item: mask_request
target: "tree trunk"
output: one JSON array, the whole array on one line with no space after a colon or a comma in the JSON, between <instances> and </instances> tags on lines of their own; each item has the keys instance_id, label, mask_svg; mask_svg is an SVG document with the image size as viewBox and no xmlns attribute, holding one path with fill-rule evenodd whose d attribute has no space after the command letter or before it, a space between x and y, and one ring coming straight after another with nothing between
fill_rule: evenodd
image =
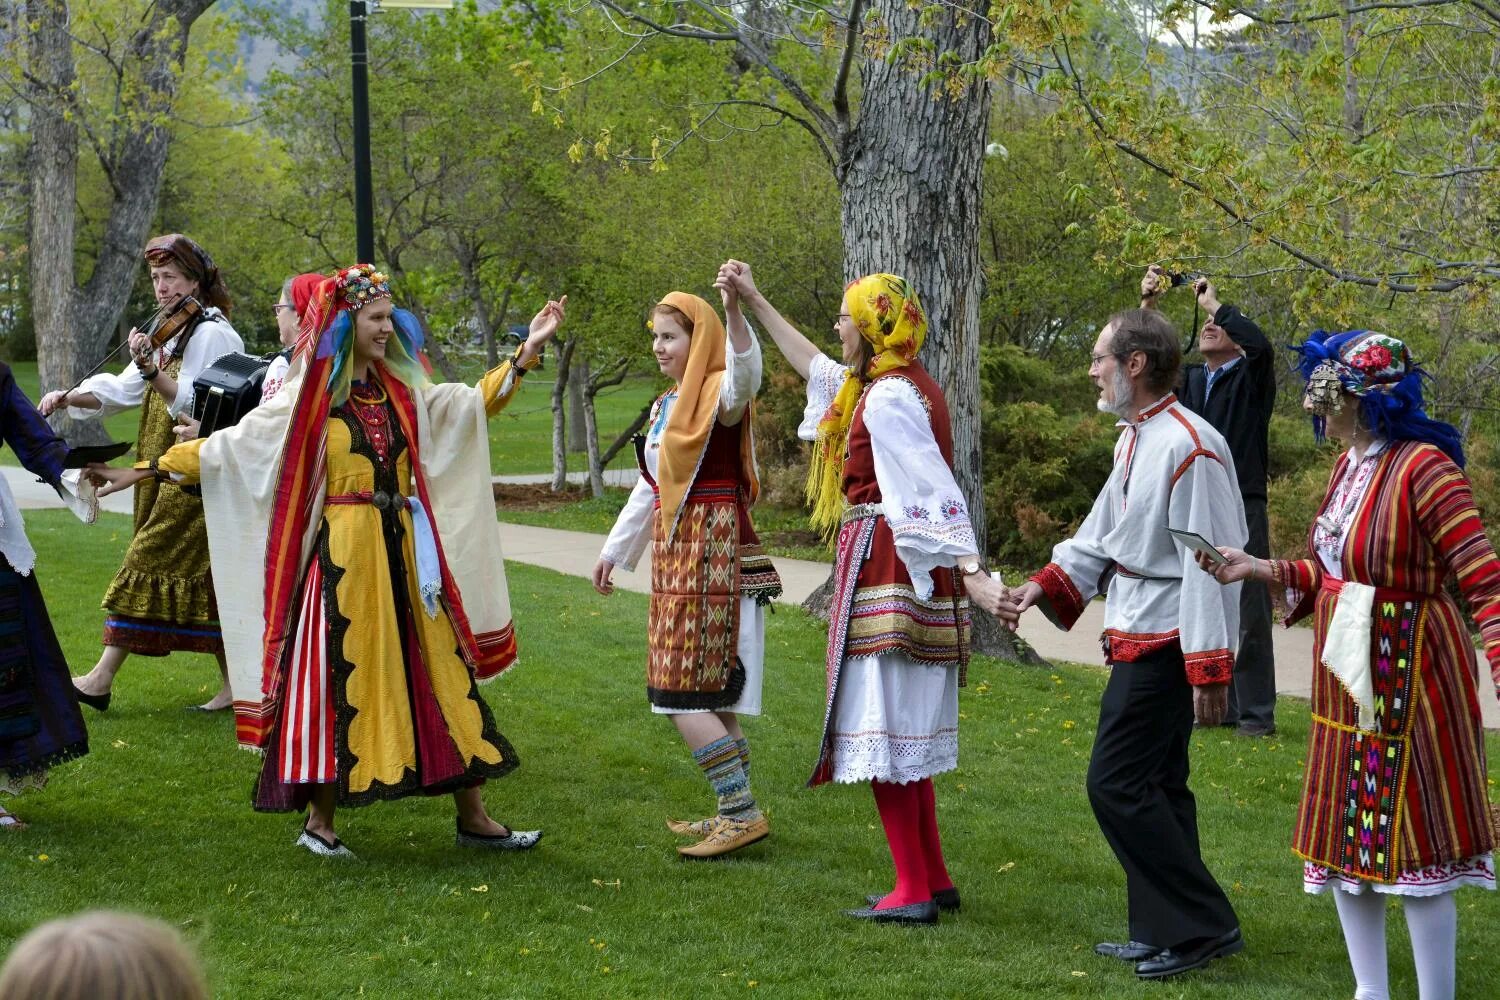
<instances>
[{"instance_id":1,"label":"tree trunk","mask_svg":"<svg viewBox=\"0 0 1500 1000\"><path fill-rule=\"evenodd\" d=\"M568 421L567 451L575 454L587 452L590 431L586 424L584 414L586 387L590 374L590 366L587 358L580 358L572 367L569 374L567 389Z\"/></svg>"},{"instance_id":2,"label":"tree trunk","mask_svg":"<svg viewBox=\"0 0 1500 1000\"><path fill-rule=\"evenodd\" d=\"M586 433L586 443L588 478L592 496L597 499L604 495L604 485L597 430L595 403L596 398L594 392L585 392L581 403Z\"/></svg>"},{"instance_id":3,"label":"tree trunk","mask_svg":"<svg viewBox=\"0 0 1500 1000\"><path fill-rule=\"evenodd\" d=\"M565 396L570 375L572 357L577 345L576 337L565 340L553 340L557 355L551 399L553 419L552 447L553 467L552 491L560 493L567 485L566 417Z\"/></svg>"},{"instance_id":4,"label":"tree trunk","mask_svg":"<svg viewBox=\"0 0 1500 1000\"><path fill-rule=\"evenodd\" d=\"M464 241L455 238L455 256L460 269L465 292L470 301L486 353L486 367L491 370L499 364L495 340L495 328L478 275L477 250Z\"/></svg>"},{"instance_id":5,"label":"tree trunk","mask_svg":"<svg viewBox=\"0 0 1500 1000\"><path fill-rule=\"evenodd\" d=\"M192 25L213 0L158 0L126 44L122 59L130 77L121 81L110 158L100 163L112 188L99 254L84 286L77 287L75 267L78 142L74 61L65 0L28 0L27 12L37 28L27 34L31 77L27 97L32 109L31 148L31 282L42 390L72 386L103 354L120 318L140 263L140 251L156 212L169 141L167 119L174 105ZM64 419L58 429L77 440L103 437L95 421L76 428Z\"/></svg>"},{"instance_id":6,"label":"tree trunk","mask_svg":"<svg viewBox=\"0 0 1500 1000\"><path fill-rule=\"evenodd\" d=\"M31 109L29 165L29 255L31 304L42 393L71 386L97 361L86 337L75 335L70 323L75 286L74 248L78 129L59 96L70 92L75 76L65 0L30 0L26 7L32 30L27 35L27 55L33 80L27 95ZM84 426L61 416L53 420L60 433L74 441Z\"/></svg>"},{"instance_id":7,"label":"tree trunk","mask_svg":"<svg viewBox=\"0 0 1500 1000\"><path fill-rule=\"evenodd\" d=\"M983 546L984 520L979 424L979 234L983 151L991 97L987 83L970 83L954 96L922 86L918 70L867 56L860 60L862 91L860 119L846 139L839 176L846 279L888 270L912 282L929 317L929 331L920 359L942 387L952 416L955 473ZM878 0L873 5L891 38L928 37L938 51L968 62L976 60L989 42L989 28L982 20L941 13L924 26L932 11L927 6L911 7L903 0Z\"/></svg>"}]
</instances>

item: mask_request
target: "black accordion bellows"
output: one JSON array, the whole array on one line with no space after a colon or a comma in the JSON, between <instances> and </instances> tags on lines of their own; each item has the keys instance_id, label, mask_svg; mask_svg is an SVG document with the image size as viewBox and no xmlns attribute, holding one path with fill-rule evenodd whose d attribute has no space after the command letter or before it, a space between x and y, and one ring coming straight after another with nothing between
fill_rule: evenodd
<instances>
[{"instance_id":1,"label":"black accordion bellows","mask_svg":"<svg viewBox=\"0 0 1500 1000\"><path fill-rule=\"evenodd\" d=\"M264 358L240 353L228 353L220 357L202 371L194 380L193 417L201 422L198 437L207 437L215 431L234 425L260 402L262 386L273 355Z\"/></svg>"}]
</instances>

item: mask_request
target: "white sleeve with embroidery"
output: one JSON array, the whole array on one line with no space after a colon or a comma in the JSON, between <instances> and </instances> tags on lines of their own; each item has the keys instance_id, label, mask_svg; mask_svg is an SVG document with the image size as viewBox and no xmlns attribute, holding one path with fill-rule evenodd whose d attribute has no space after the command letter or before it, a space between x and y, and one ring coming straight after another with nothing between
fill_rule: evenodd
<instances>
[{"instance_id":1,"label":"white sleeve with embroidery","mask_svg":"<svg viewBox=\"0 0 1500 1000\"><path fill-rule=\"evenodd\" d=\"M738 422L750 402L759 391L762 381L763 364L760 346L752 326L750 332L750 346L743 354L734 353L732 340L726 335L725 358L725 373L721 385L719 412L721 421L731 425Z\"/></svg>"},{"instance_id":2,"label":"white sleeve with embroidery","mask_svg":"<svg viewBox=\"0 0 1500 1000\"><path fill-rule=\"evenodd\" d=\"M846 377L848 367L820 353L811 360L807 385L807 400L802 421L798 429L799 439L806 441L816 441L819 422L835 398Z\"/></svg>"},{"instance_id":3,"label":"white sleeve with embroidery","mask_svg":"<svg viewBox=\"0 0 1500 1000\"><path fill-rule=\"evenodd\" d=\"M601 552L601 558L626 571L633 571L651 539L655 492L643 476L638 480L608 537Z\"/></svg>"},{"instance_id":4,"label":"white sleeve with embroidery","mask_svg":"<svg viewBox=\"0 0 1500 1000\"><path fill-rule=\"evenodd\" d=\"M903 379L891 378L877 381L866 394L863 419L870 433L875 469L885 515L894 538L897 553L906 566L919 599L930 599L933 589L931 570L954 564L958 556L980 552L962 493L934 438L927 410L915 388Z\"/></svg>"}]
</instances>

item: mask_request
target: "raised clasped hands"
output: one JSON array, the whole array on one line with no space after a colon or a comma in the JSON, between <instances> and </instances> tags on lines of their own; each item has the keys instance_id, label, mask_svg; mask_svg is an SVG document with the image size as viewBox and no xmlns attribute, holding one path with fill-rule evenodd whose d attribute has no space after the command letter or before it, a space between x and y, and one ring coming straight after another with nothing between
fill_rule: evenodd
<instances>
[{"instance_id":1,"label":"raised clasped hands","mask_svg":"<svg viewBox=\"0 0 1500 1000\"><path fill-rule=\"evenodd\" d=\"M1220 546L1217 551L1226 558L1227 562L1219 563L1203 552L1195 553L1195 558L1201 568L1223 585L1250 579L1254 574L1256 559L1242 550L1230 547Z\"/></svg>"},{"instance_id":2,"label":"raised clasped hands","mask_svg":"<svg viewBox=\"0 0 1500 1000\"><path fill-rule=\"evenodd\" d=\"M713 286L719 290L725 301L726 308L729 308L730 296L734 296L736 301L747 298L755 294L757 290L749 264L731 258L721 266Z\"/></svg>"}]
</instances>

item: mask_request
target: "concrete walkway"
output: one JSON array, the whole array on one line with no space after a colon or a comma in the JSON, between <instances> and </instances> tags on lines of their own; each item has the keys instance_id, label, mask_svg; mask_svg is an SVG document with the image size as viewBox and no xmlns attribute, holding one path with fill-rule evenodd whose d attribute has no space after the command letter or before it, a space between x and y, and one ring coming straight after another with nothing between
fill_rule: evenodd
<instances>
[{"instance_id":1,"label":"concrete walkway","mask_svg":"<svg viewBox=\"0 0 1500 1000\"><path fill-rule=\"evenodd\" d=\"M513 524L501 522L500 529L506 559L587 578L591 575L604 539L595 534ZM1103 602L1093 601L1070 633L1058 630L1037 612L1028 613L1023 619L1019 634L1044 658L1091 664L1102 663L1098 639L1103 627ZM1276 628L1274 632L1278 693L1307 699L1311 696L1312 632L1310 628ZM775 562L785 588L779 603L799 604L827 578L832 567L827 563L779 558ZM1 467L21 508L60 506L54 491L20 468ZM1482 667L1479 688L1485 727L1500 730L1500 706L1486 669ZM619 588L644 593L649 591L650 559L649 550L633 574L616 569L612 579ZM102 504L107 511L128 514L132 511L130 495L120 494L106 498ZM518 477L505 477L504 482L527 481Z\"/></svg>"}]
</instances>

